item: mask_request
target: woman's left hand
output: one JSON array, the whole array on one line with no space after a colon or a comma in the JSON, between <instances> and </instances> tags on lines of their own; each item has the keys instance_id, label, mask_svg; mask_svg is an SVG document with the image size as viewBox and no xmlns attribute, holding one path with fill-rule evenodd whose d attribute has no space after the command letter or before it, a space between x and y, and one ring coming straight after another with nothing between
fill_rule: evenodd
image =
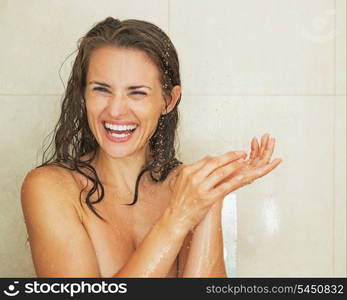
<instances>
[{"instance_id":1,"label":"woman's left hand","mask_svg":"<svg viewBox=\"0 0 347 300\"><path fill-rule=\"evenodd\" d=\"M283 159L277 158L270 162L271 157L274 151L275 143L275 138L270 138L269 134L264 134L261 138L261 143L260 148L258 143L257 138L254 137L251 142L251 152L249 158L246 160L244 160L244 164L242 165L229 176L227 180L223 180L220 184L222 184L232 178L238 179L242 182L242 186L252 183L255 180L267 174L277 167L282 161Z\"/></svg>"}]
</instances>

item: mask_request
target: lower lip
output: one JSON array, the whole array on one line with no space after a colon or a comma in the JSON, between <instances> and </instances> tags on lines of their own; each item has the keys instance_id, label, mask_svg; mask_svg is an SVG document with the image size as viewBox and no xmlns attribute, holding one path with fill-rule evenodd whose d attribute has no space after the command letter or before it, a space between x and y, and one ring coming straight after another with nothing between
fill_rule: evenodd
<instances>
[{"instance_id":1,"label":"lower lip","mask_svg":"<svg viewBox=\"0 0 347 300\"><path fill-rule=\"evenodd\" d=\"M135 133L137 131L138 127L129 135L124 137L115 137L111 135L109 131L104 128L106 136L110 141L120 143L125 142L131 139L131 138Z\"/></svg>"}]
</instances>

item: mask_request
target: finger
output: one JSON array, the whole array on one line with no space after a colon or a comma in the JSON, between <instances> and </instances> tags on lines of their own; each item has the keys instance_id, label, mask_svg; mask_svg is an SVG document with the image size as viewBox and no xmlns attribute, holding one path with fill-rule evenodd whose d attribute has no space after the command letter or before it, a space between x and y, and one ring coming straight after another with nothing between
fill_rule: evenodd
<instances>
[{"instance_id":1,"label":"finger","mask_svg":"<svg viewBox=\"0 0 347 300\"><path fill-rule=\"evenodd\" d=\"M241 160L234 161L219 168L214 171L209 175L208 175L204 181L204 189L209 190L215 187L215 186L228 179L228 177L232 176L233 173L238 170L242 167L246 165L246 164L245 160Z\"/></svg>"},{"instance_id":2,"label":"finger","mask_svg":"<svg viewBox=\"0 0 347 300\"><path fill-rule=\"evenodd\" d=\"M270 172L278 166L282 161L282 159L278 158L276 158L270 163L262 167L261 166L259 170L258 168L256 175L257 175L256 178L252 179L253 180L262 177Z\"/></svg>"},{"instance_id":3,"label":"finger","mask_svg":"<svg viewBox=\"0 0 347 300\"><path fill-rule=\"evenodd\" d=\"M216 160L216 158L221 157L222 163L224 162L222 161L226 161L224 164L229 162L234 159L238 159L246 155L245 152L241 151L233 151L231 152L227 152L219 156L215 157L208 155L202 158L194 163L183 166L179 169L180 172L183 171L189 176L197 172L204 167L207 163L207 162ZM205 177L202 177L198 175L197 180L201 180Z\"/></svg>"},{"instance_id":4,"label":"finger","mask_svg":"<svg viewBox=\"0 0 347 300\"><path fill-rule=\"evenodd\" d=\"M251 148L250 159L252 160L256 158L258 156L259 148L258 142L256 137L253 137L251 143Z\"/></svg>"},{"instance_id":5,"label":"finger","mask_svg":"<svg viewBox=\"0 0 347 300\"><path fill-rule=\"evenodd\" d=\"M227 152L221 155L215 157L211 157L205 158L205 162L203 166L195 172L195 176L198 181L204 180L204 179L218 168L219 168L233 161L237 160L241 158L245 158L247 155L245 152L241 151L233 151L231 152Z\"/></svg>"},{"instance_id":6,"label":"finger","mask_svg":"<svg viewBox=\"0 0 347 300\"><path fill-rule=\"evenodd\" d=\"M270 172L279 165L282 161L282 159L278 158L277 158L267 165L258 170L257 171L255 175L254 172L250 172L247 174L243 174L237 175L231 178L230 180L223 183L217 186L213 189L213 193L211 193L211 197L219 197L222 195L226 195L239 188L252 182L256 179L265 175Z\"/></svg>"},{"instance_id":7,"label":"finger","mask_svg":"<svg viewBox=\"0 0 347 300\"><path fill-rule=\"evenodd\" d=\"M210 193L210 197L213 199L219 199L220 197L224 197L235 190L244 185L243 181L244 175L238 175L233 177L229 180L222 183L213 188L211 192Z\"/></svg>"},{"instance_id":8,"label":"finger","mask_svg":"<svg viewBox=\"0 0 347 300\"><path fill-rule=\"evenodd\" d=\"M185 165L190 171L192 173L193 173L199 169L207 163L205 162L209 159L213 159L213 156L207 155L203 157L195 162L194 163Z\"/></svg>"},{"instance_id":9,"label":"finger","mask_svg":"<svg viewBox=\"0 0 347 300\"><path fill-rule=\"evenodd\" d=\"M259 158L262 158L264 152L266 148L269 138L269 134L268 133L264 134L261 138L261 145L259 154Z\"/></svg>"},{"instance_id":10,"label":"finger","mask_svg":"<svg viewBox=\"0 0 347 300\"><path fill-rule=\"evenodd\" d=\"M266 148L264 152L263 156L260 161L262 164L263 165L268 164L274 151L275 143L275 138L270 138Z\"/></svg>"},{"instance_id":11,"label":"finger","mask_svg":"<svg viewBox=\"0 0 347 300\"><path fill-rule=\"evenodd\" d=\"M182 165L178 167L178 173L185 172L188 174L193 174L194 172L202 167L204 163L203 159L201 159L191 164Z\"/></svg>"},{"instance_id":12,"label":"finger","mask_svg":"<svg viewBox=\"0 0 347 300\"><path fill-rule=\"evenodd\" d=\"M251 171L246 174L243 179L246 185L247 184L248 184L261 177L262 177L270 172L279 165L282 161L282 159L278 158L276 158L270 163L263 166L261 166L256 169Z\"/></svg>"}]
</instances>

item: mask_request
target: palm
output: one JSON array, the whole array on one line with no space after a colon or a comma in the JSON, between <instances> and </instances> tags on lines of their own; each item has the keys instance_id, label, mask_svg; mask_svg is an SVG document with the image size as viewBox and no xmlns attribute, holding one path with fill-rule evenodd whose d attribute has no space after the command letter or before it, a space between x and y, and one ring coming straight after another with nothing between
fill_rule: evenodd
<instances>
[{"instance_id":1,"label":"palm","mask_svg":"<svg viewBox=\"0 0 347 300\"><path fill-rule=\"evenodd\" d=\"M270 172L273 169L281 162L281 159L275 159L270 163L271 156L274 150L275 141L274 137L270 139L268 134L266 134L261 137L261 143L260 148L256 138L253 138L251 142L251 152L249 157L232 175L232 177L243 176L245 184L248 184L254 181L254 180L263 176Z\"/></svg>"}]
</instances>

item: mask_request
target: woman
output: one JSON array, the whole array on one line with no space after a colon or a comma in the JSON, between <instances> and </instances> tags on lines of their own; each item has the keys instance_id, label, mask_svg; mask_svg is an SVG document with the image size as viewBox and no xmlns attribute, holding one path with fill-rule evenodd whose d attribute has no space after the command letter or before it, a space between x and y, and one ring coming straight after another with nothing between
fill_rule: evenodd
<instances>
[{"instance_id":1,"label":"woman","mask_svg":"<svg viewBox=\"0 0 347 300\"><path fill-rule=\"evenodd\" d=\"M95 25L80 41L79 49L65 92L60 119L55 129L53 154L39 167L28 173L22 185L22 203L36 274L40 277L226 277L223 255L223 243L221 227L221 215L222 201L226 195L273 170L282 160L277 159L269 163L274 149L274 140L264 135L259 146L256 138L252 139L250 157L246 160L247 152L230 152L214 157L208 156L191 165L185 165L176 159L174 145L178 116L177 107L181 98L179 63L176 51L167 35L155 25L141 20L118 20L110 17Z\"/></svg>"}]
</instances>

